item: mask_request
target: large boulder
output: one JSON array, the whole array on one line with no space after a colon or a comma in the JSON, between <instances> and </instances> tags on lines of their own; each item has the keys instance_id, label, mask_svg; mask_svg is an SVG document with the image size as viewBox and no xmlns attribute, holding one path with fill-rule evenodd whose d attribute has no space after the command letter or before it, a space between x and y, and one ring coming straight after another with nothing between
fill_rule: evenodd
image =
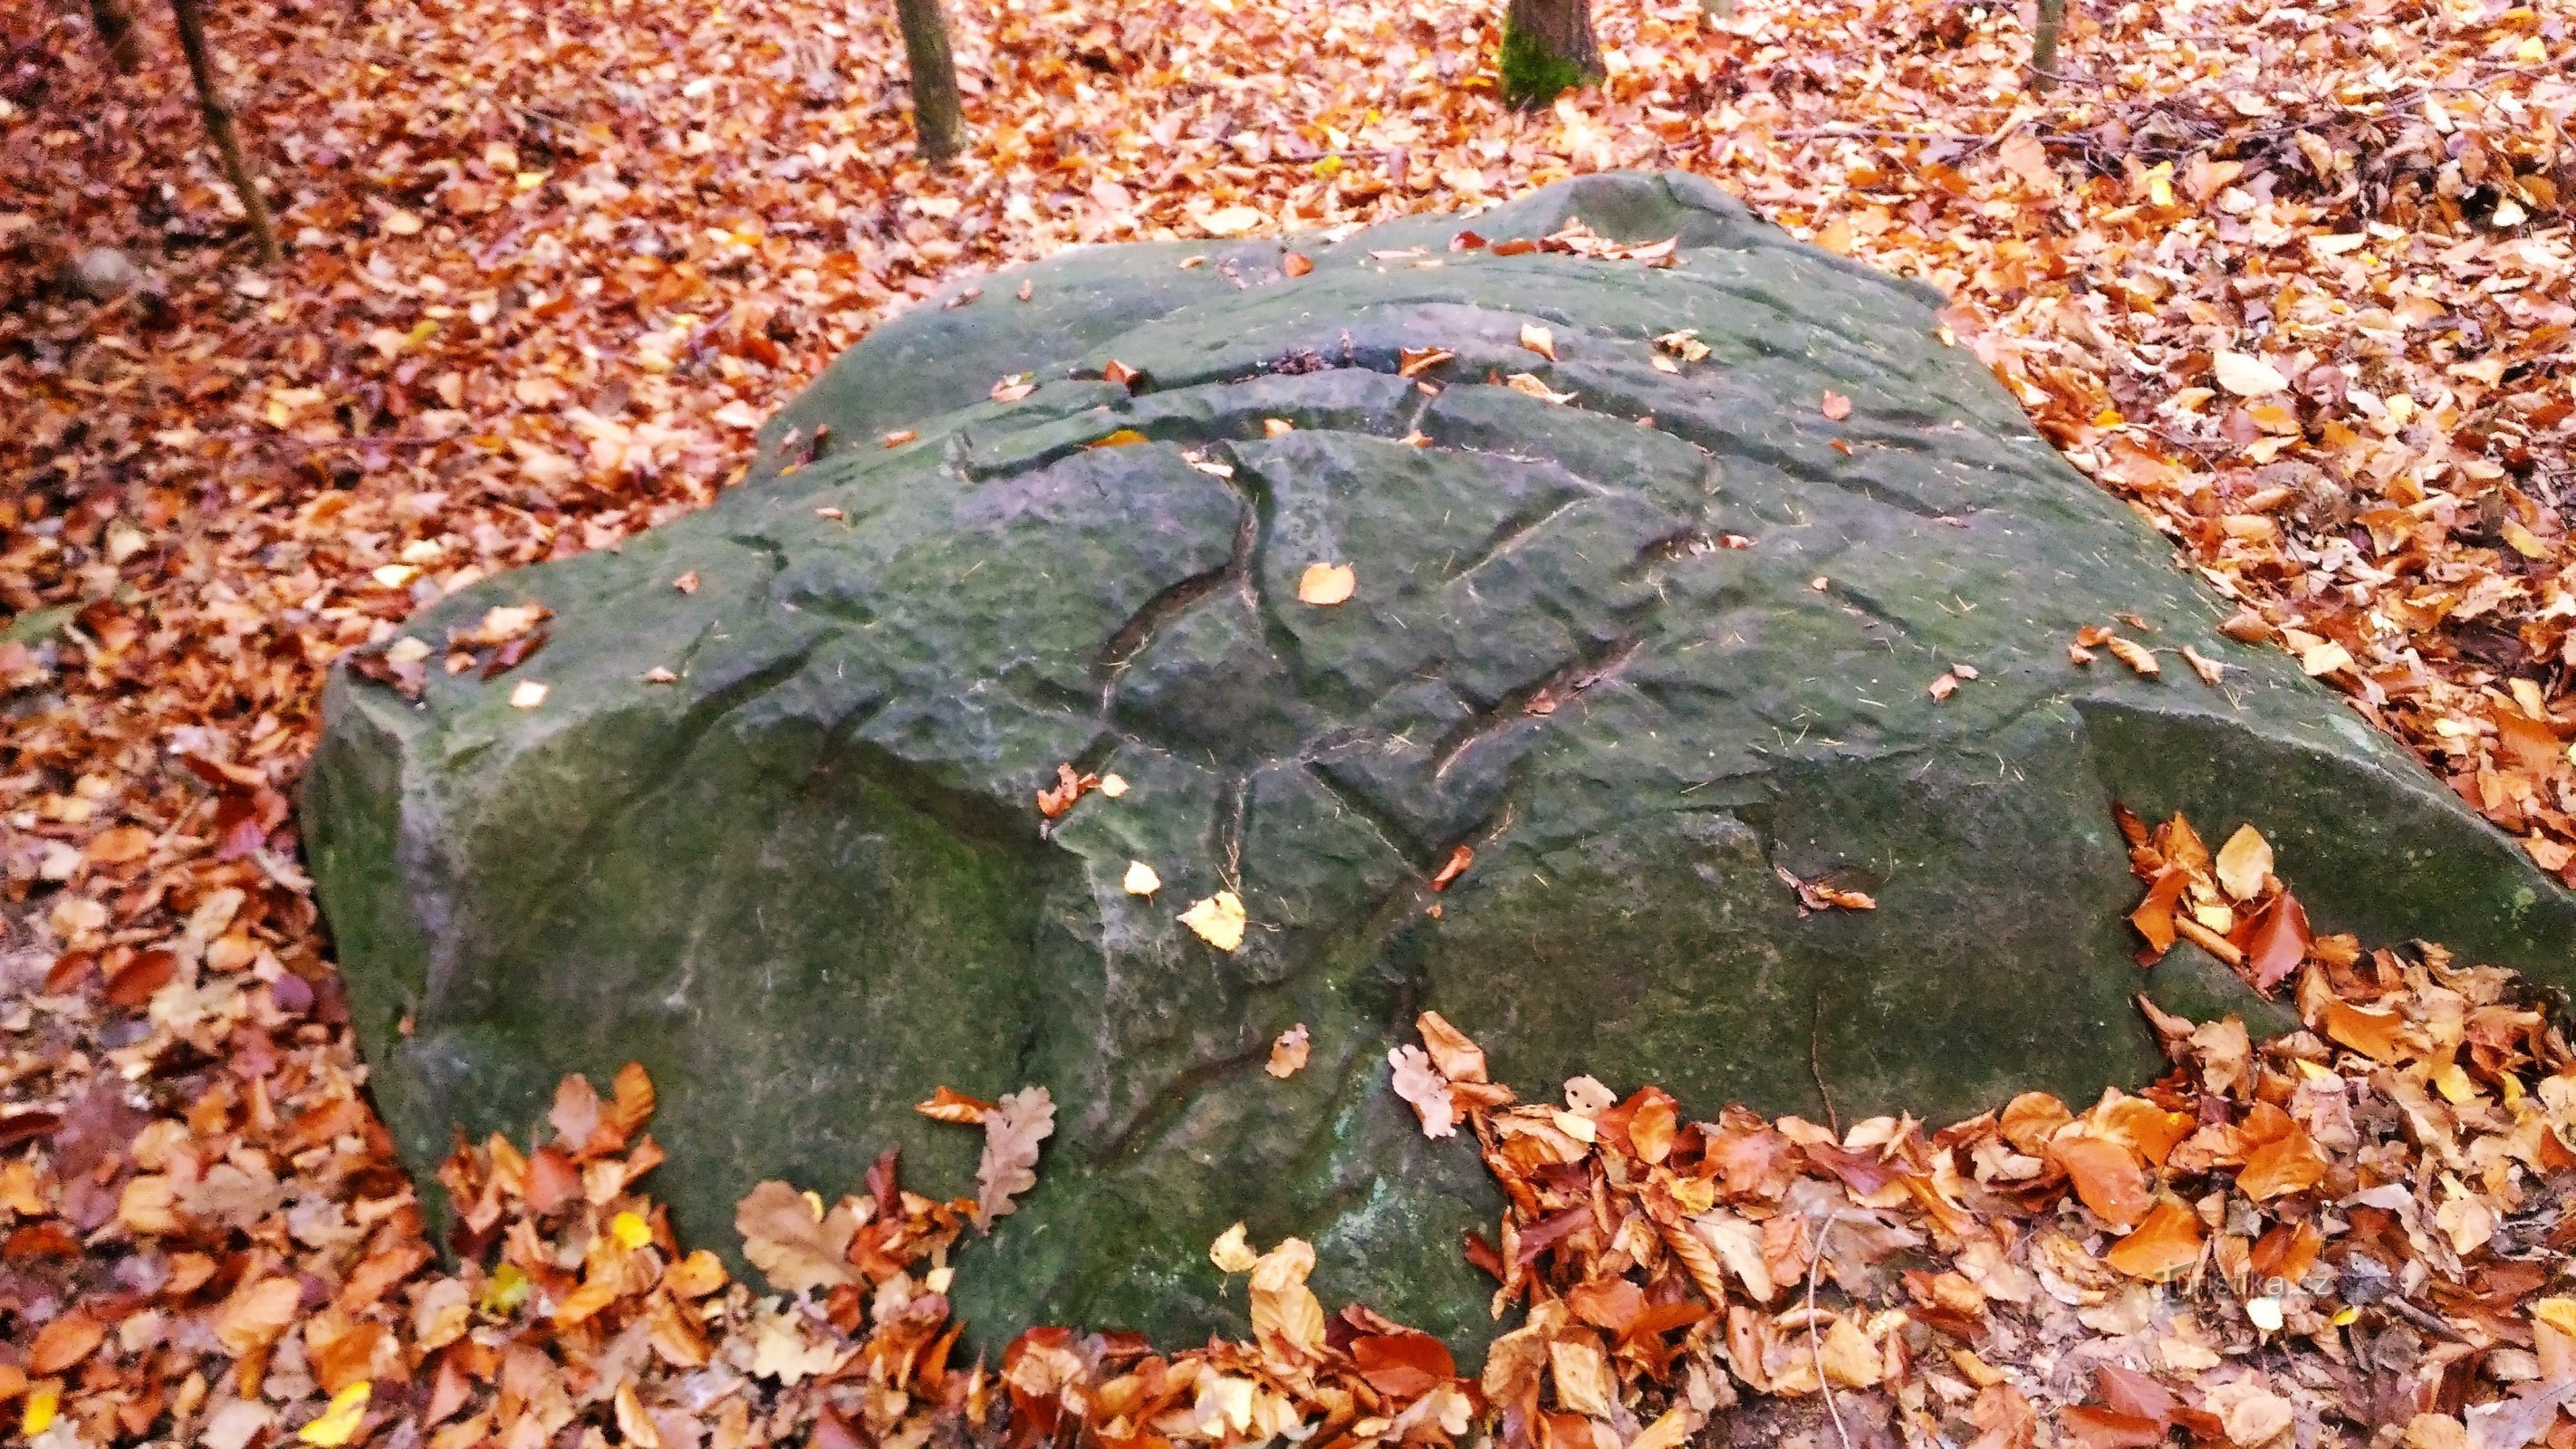
<instances>
[{"instance_id":1,"label":"large boulder","mask_svg":"<svg viewBox=\"0 0 2576 1449\"><path fill-rule=\"evenodd\" d=\"M2110 807L2188 812L2212 840L2255 818L2322 929L2441 937L2469 955L2569 981L2572 901L2282 654L2220 636L2221 607L2132 513L2067 468L1969 353L1944 343L1929 293L1789 240L1693 178L1613 175L1560 184L1471 223L1491 243L1548 236L1576 215L1603 237L1680 243L1671 267L1525 245L1453 250L1457 218L1406 221L1340 240L1132 246L1067 253L884 325L773 421L752 480L706 511L606 551L497 578L424 612L406 633L435 647L498 604L554 611L543 652L496 678L429 667L425 699L342 672L304 809L312 862L387 1119L417 1169L466 1128L530 1130L560 1073L645 1062L662 1090L660 1191L697 1242L729 1244L732 1204L763 1177L844 1191L892 1144L916 1187L968 1192L979 1137L910 1110L940 1084L985 1097L1042 1082L1061 1110L1036 1190L958 1277L963 1310L989 1333L1044 1319L1181 1337L1244 1326L1205 1250L1230 1223L1317 1242L1324 1290L1472 1339L1489 1289L1462 1262L1459 1236L1495 1206L1468 1144L1429 1142L1389 1088L1388 1050L1434 1007L1487 1046L1499 1077L1540 1093L1574 1073L1809 1114L1968 1113L2028 1087L2079 1099L2158 1070L2131 994L2202 1012L2244 1003L2233 977L2186 950L2142 978L2123 916L2137 897ZM2077 630L2130 615L2162 674L2069 659ZM1175 916L1229 888L1250 916L1240 950L1215 950ZM1035 803L1065 765L1126 780L1048 821ZM1781 872L1874 895L1877 909L1807 912ZM1336 607L1298 601L1310 564L1348 564L1357 593ZM1273 1037L1304 1023L1313 1062L1284 1081L1264 1071ZM1687 328L1710 353L1684 362L1651 339ZM2227 667L2215 689L2182 664L2184 644ZM1401 359L1425 347L1456 354L1410 380ZM1121 884L1138 860L1163 882L1150 898Z\"/></svg>"}]
</instances>

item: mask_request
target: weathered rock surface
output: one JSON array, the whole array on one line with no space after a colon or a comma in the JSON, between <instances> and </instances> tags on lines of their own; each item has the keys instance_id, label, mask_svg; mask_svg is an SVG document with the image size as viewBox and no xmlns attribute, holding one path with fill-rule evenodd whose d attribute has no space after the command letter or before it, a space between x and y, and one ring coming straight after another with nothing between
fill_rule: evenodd
<instances>
[{"instance_id":1,"label":"weathered rock surface","mask_svg":"<svg viewBox=\"0 0 2576 1449\"><path fill-rule=\"evenodd\" d=\"M1074 252L887 324L780 414L752 481L710 509L624 546L493 580L424 614L408 631L433 645L495 603L542 602L558 614L544 652L496 681L432 670L425 704L343 673L304 816L313 864L388 1119L417 1168L467 1128L528 1130L560 1073L644 1061L663 1090L661 1191L698 1242L728 1243L731 1204L764 1176L839 1192L889 1143L924 1190L968 1191L977 1138L909 1111L940 1083L985 1096L1041 1081L1061 1105L1039 1187L959 1280L963 1310L990 1332L1038 1319L1191 1335L1244 1325L1204 1251L1230 1222L1317 1241L1322 1292L1472 1337L1489 1288L1460 1262L1459 1234L1493 1206L1468 1146L1428 1143L1387 1087L1386 1049L1434 1006L1487 1045L1500 1078L1538 1092L1576 1072L1785 1111L1964 1113L2033 1086L2078 1099L2155 1072L2123 913L2136 898L2108 807L2188 811L2212 840L2255 817L2323 929L2441 937L2465 953L2568 982L2576 905L2285 657L2218 637L2219 606L2130 512L2067 468L1967 352L1942 345L1925 293L1781 237L1696 180L1613 175L1557 186L1473 223L1490 240L1546 235L1570 215L1635 242L1680 237L1680 265L1447 251L1454 218L1295 244L1315 269L1287 278L1277 242ZM2070 637L2123 611L2229 665L2225 687L2068 661ZM2180 953L2143 980L2169 1007L2225 1010L2234 980ZM1223 886L1239 887L1253 926L1239 953L1212 951L1174 916ZM1132 782L1044 828L1031 800L1066 761ZM1777 869L1868 890L1879 909L1803 916ZM1331 609L1296 602L1300 571L1319 560L1355 568L1357 597ZM1314 1061L1284 1082L1262 1072L1270 1040L1304 1022ZM1436 397L1396 375L1401 348L1452 348ZM1694 328L1713 354L1664 373L1650 338ZM1562 406L1494 383L1527 370L1575 399ZM1427 878L1464 843L1473 867L1436 897ZM1028 371L1040 385L1020 402L988 401L995 379ZM1136 859L1165 882L1152 900L1120 887ZM1978 673L1943 702L1926 688L1955 663ZM1552 329L1554 362L1519 344L1525 322ZM1138 393L1098 379L1112 360L1145 374ZM539 709L506 702L524 679L551 686ZM781 475L824 424L823 457Z\"/></svg>"}]
</instances>

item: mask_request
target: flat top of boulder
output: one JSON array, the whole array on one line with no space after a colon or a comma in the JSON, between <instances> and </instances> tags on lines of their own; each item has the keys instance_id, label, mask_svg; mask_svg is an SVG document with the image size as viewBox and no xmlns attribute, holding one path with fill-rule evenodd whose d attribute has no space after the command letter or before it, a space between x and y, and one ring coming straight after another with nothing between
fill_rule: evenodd
<instances>
[{"instance_id":1,"label":"flat top of boulder","mask_svg":"<svg viewBox=\"0 0 2576 1449\"><path fill-rule=\"evenodd\" d=\"M1237 1325L1204 1248L1232 1221L1318 1240L1324 1285L1441 1332L1473 1332L1484 1295L1455 1249L1489 1191L1464 1147L1428 1143L1387 1089L1386 1053L1424 1007L1447 1013L1526 1089L1581 1072L1783 1111L1967 1113L2023 1087L2081 1097L2155 1071L2124 926L2134 892L2109 805L2191 814L2213 837L2257 817L2322 929L2431 933L2478 957L2564 981L2576 906L2283 654L2222 637L2223 608L2131 512L2068 469L1974 358L1945 340L1927 292L1787 239L1692 177L1612 175L1565 183L1472 221L1424 217L1343 239L1086 249L947 295L878 329L764 428L753 479L711 509L603 552L492 580L423 614L424 698L346 676L334 684L306 831L387 1114L417 1167L468 1126L532 1122L559 1072L644 1059L665 1091L666 1195L699 1241L722 1239L732 1200L764 1176L837 1190L890 1142L955 1191L974 1143L907 1110L942 1083L989 1097L1034 1080L1054 1090L1063 1128L969 1315L1190 1333ZM553 610L543 651L497 677L440 668L450 631L524 602ZM2232 976L2183 951L2143 982L2169 1008L2253 1009ZM1248 917L1241 945L1219 950L1176 917L1227 891ZM2162 662L2156 675L2067 649L2085 627L2113 626ZM1314 1061L1286 1081L1261 1071L1271 1038L1303 1023ZM1123 780L1050 817L1035 805L1066 773ZM1300 600L1316 565L1350 569L1347 602ZM1820 880L1876 908L1812 911ZM2223 667L2214 686L2183 664L2183 645Z\"/></svg>"}]
</instances>

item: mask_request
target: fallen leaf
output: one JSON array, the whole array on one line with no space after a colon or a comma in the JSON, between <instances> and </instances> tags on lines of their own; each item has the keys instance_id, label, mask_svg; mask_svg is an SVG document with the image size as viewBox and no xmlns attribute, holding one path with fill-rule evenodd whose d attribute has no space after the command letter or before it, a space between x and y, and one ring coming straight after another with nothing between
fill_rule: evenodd
<instances>
[{"instance_id":1,"label":"fallen leaf","mask_svg":"<svg viewBox=\"0 0 2576 1449\"><path fill-rule=\"evenodd\" d=\"M1211 211L1200 223L1209 236L1228 237L1245 234L1260 225L1263 219L1261 213L1248 206L1234 205Z\"/></svg>"},{"instance_id":2,"label":"fallen leaf","mask_svg":"<svg viewBox=\"0 0 2576 1449\"><path fill-rule=\"evenodd\" d=\"M1454 351L1439 347L1399 349L1399 376L1410 380L1455 358Z\"/></svg>"},{"instance_id":3,"label":"fallen leaf","mask_svg":"<svg viewBox=\"0 0 2576 1449\"><path fill-rule=\"evenodd\" d=\"M1282 267L1284 275L1290 278L1302 277L1312 272L1314 268L1314 262L1304 254L1289 252L1283 256Z\"/></svg>"},{"instance_id":4,"label":"fallen leaf","mask_svg":"<svg viewBox=\"0 0 2576 1449\"><path fill-rule=\"evenodd\" d=\"M737 1205L734 1223L743 1240L743 1254L779 1292L795 1293L818 1287L831 1287L856 1281L858 1276L843 1257L858 1224L846 1209L822 1210L818 1202L784 1182L771 1180L758 1183Z\"/></svg>"},{"instance_id":5,"label":"fallen leaf","mask_svg":"<svg viewBox=\"0 0 2576 1449\"><path fill-rule=\"evenodd\" d=\"M2115 1228L2128 1229L2138 1224L2151 1205L2149 1175L2126 1146L2102 1138L2070 1133L2060 1136L2050 1143L2050 1151L2067 1173L2084 1205Z\"/></svg>"},{"instance_id":6,"label":"fallen leaf","mask_svg":"<svg viewBox=\"0 0 2576 1449\"><path fill-rule=\"evenodd\" d=\"M1841 421L1848 418L1853 410L1852 400L1847 396L1828 389L1823 392L1820 410L1825 418L1831 421Z\"/></svg>"},{"instance_id":7,"label":"fallen leaf","mask_svg":"<svg viewBox=\"0 0 2576 1449\"><path fill-rule=\"evenodd\" d=\"M987 1117L996 1110L996 1105L955 1091L944 1085L936 1087L932 1097L914 1106L916 1113L950 1125L981 1126Z\"/></svg>"},{"instance_id":8,"label":"fallen leaf","mask_svg":"<svg viewBox=\"0 0 2576 1449\"><path fill-rule=\"evenodd\" d=\"M1416 1024L1432 1061L1449 1082L1483 1083L1489 1080L1486 1058L1480 1047L1437 1012L1425 1010L1418 1015Z\"/></svg>"},{"instance_id":9,"label":"fallen leaf","mask_svg":"<svg viewBox=\"0 0 2576 1449\"><path fill-rule=\"evenodd\" d=\"M2259 397L2286 391L2288 380L2267 362L2250 355L2221 349L2214 356L2214 367L2220 385L2230 392L2242 397Z\"/></svg>"},{"instance_id":10,"label":"fallen leaf","mask_svg":"<svg viewBox=\"0 0 2576 1449\"><path fill-rule=\"evenodd\" d=\"M1054 1106L1047 1087L1033 1086L1003 1096L994 1111L983 1120L987 1138L977 1168L978 1196L973 1220L978 1228L988 1232L993 1221L1016 1210L1015 1199L1037 1185L1036 1167L1042 1142L1054 1132Z\"/></svg>"},{"instance_id":11,"label":"fallen leaf","mask_svg":"<svg viewBox=\"0 0 2576 1449\"><path fill-rule=\"evenodd\" d=\"M339 1449L352 1441L361 1425L371 1396L371 1381L361 1379L347 1386L333 1396L324 1412L298 1429L296 1438L318 1449Z\"/></svg>"},{"instance_id":12,"label":"fallen leaf","mask_svg":"<svg viewBox=\"0 0 2576 1449\"><path fill-rule=\"evenodd\" d=\"M2233 834L2215 857L2214 868L2217 881L2229 896L2239 901L2251 900L2261 892L2274 867L2271 846L2254 826L2246 823Z\"/></svg>"},{"instance_id":13,"label":"fallen leaf","mask_svg":"<svg viewBox=\"0 0 2576 1449\"><path fill-rule=\"evenodd\" d=\"M1162 886L1161 878L1150 866L1140 861L1130 861L1122 880L1122 888L1129 894L1141 897L1152 897Z\"/></svg>"},{"instance_id":14,"label":"fallen leaf","mask_svg":"<svg viewBox=\"0 0 2576 1449\"><path fill-rule=\"evenodd\" d=\"M1429 888L1435 892L1444 891L1469 868L1474 856L1473 849L1462 844L1453 847L1449 856L1428 882Z\"/></svg>"},{"instance_id":15,"label":"fallen leaf","mask_svg":"<svg viewBox=\"0 0 2576 1449\"><path fill-rule=\"evenodd\" d=\"M1454 1135L1459 1117L1447 1080L1434 1070L1430 1060L1420 1047L1406 1044L1389 1051L1388 1060L1393 1069L1392 1086L1398 1097L1414 1107L1426 1136L1436 1139Z\"/></svg>"},{"instance_id":16,"label":"fallen leaf","mask_svg":"<svg viewBox=\"0 0 2576 1449\"><path fill-rule=\"evenodd\" d=\"M1306 1065L1310 1057L1311 1047L1307 1028L1302 1022L1277 1036L1273 1042L1266 1070L1273 1078L1287 1079Z\"/></svg>"},{"instance_id":17,"label":"fallen leaf","mask_svg":"<svg viewBox=\"0 0 2576 1449\"><path fill-rule=\"evenodd\" d=\"M1260 1256L1248 1246L1246 1224L1238 1221L1216 1239L1209 1252L1209 1260L1222 1272L1230 1275L1251 1272L1260 1260Z\"/></svg>"},{"instance_id":18,"label":"fallen leaf","mask_svg":"<svg viewBox=\"0 0 2576 1449\"><path fill-rule=\"evenodd\" d=\"M1318 1362L1328 1353L1322 1307L1306 1281L1315 1264L1314 1250L1305 1240L1291 1237L1258 1258L1249 1281L1250 1318L1257 1342L1270 1354Z\"/></svg>"},{"instance_id":19,"label":"fallen leaf","mask_svg":"<svg viewBox=\"0 0 2576 1449\"><path fill-rule=\"evenodd\" d=\"M1519 372L1506 377L1504 385L1511 390L1555 404L1561 405L1574 401L1576 394L1570 391L1560 393L1549 388L1543 380L1528 372Z\"/></svg>"},{"instance_id":20,"label":"fallen leaf","mask_svg":"<svg viewBox=\"0 0 2576 1449\"><path fill-rule=\"evenodd\" d=\"M106 1330L97 1320L81 1312L75 1311L54 1318L36 1333L28 1349L26 1372L38 1378L57 1376L77 1365L100 1345Z\"/></svg>"},{"instance_id":21,"label":"fallen leaf","mask_svg":"<svg viewBox=\"0 0 2576 1449\"><path fill-rule=\"evenodd\" d=\"M2175 1276L2199 1261L2205 1230L2191 1207L2169 1196L2158 1199L2133 1231L2113 1244L2103 1260L2113 1268L2132 1277L2158 1282Z\"/></svg>"},{"instance_id":22,"label":"fallen leaf","mask_svg":"<svg viewBox=\"0 0 2576 1449\"><path fill-rule=\"evenodd\" d=\"M1220 890L1212 896L1199 900L1178 917L1179 921L1215 949L1231 953L1240 948L1246 935L1247 918L1243 904L1234 891Z\"/></svg>"},{"instance_id":23,"label":"fallen leaf","mask_svg":"<svg viewBox=\"0 0 2576 1449\"><path fill-rule=\"evenodd\" d=\"M1356 586L1355 570L1347 564L1328 564L1319 562L1307 566L1300 575L1296 596L1300 602L1317 606L1331 606L1341 604L1353 596Z\"/></svg>"},{"instance_id":24,"label":"fallen leaf","mask_svg":"<svg viewBox=\"0 0 2576 1449\"><path fill-rule=\"evenodd\" d=\"M1552 330L1544 325L1532 323L1522 323L1519 330L1518 342L1523 349L1536 353L1552 361L1557 360Z\"/></svg>"}]
</instances>

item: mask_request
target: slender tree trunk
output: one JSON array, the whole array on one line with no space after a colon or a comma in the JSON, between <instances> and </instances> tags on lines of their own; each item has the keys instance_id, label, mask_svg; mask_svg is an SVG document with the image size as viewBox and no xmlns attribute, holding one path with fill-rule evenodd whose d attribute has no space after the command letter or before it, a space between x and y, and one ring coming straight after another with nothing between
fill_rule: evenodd
<instances>
[{"instance_id":1,"label":"slender tree trunk","mask_svg":"<svg viewBox=\"0 0 2576 1449\"><path fill-rule=\"evenodd\" d=\"M1603 67L1589 12L1589 0L1508 0L1499 63L1505 101L1513 106L1527 108L1545 105L1562 92L1601 76Z\"/></svg>"},{"instance_id":2,"label":"slender tree trunk","mask_svg":"<svg viewBox=\"0 0 2576 1449\"><path fill-rule=\"evenodd\" d=\"M142 35L137 31L125 0L89 0L94 27L120 72L132 73L143 61Z\"/></svg>"},{"instance_id":3,"label":"slender tree trunk","mask_svg":"<svg viewBox=\"0 0 2576 1449\"><path fill-rule=\"evenodd\" d=\"M962 151L964 144L962 111L945 15L939 0L895 0L898 19L907 54L917 139L925 157L935 165L947 163Z\"/></svg>"},{"instance_id":4,"label":"slender tree trunk","mask_svg":"<svg viewBox=\"0 0 2576 1449\"><path fill-rule=\"evenodd\" d=\"M282 256L269 209L240 144L231 109L224 98L212 64L198 0L170 0L184 53L192 74L204 122L226 176L242 205L262 263L274 264Z\"/></svg>"},{"instance_id":5,"label":"slender tree trunk","mask_svg":"<svg viewBox=\"0 0 2576 1449\"><path fill-rule=\"evenodd\" d=\"M2032 86L2035 91L2044 92L2054 84L2060 34L2065 8L2065 0L2038 0L2038 14L2031 63L2033 73Z\"/></svg>"}]
</instances>

